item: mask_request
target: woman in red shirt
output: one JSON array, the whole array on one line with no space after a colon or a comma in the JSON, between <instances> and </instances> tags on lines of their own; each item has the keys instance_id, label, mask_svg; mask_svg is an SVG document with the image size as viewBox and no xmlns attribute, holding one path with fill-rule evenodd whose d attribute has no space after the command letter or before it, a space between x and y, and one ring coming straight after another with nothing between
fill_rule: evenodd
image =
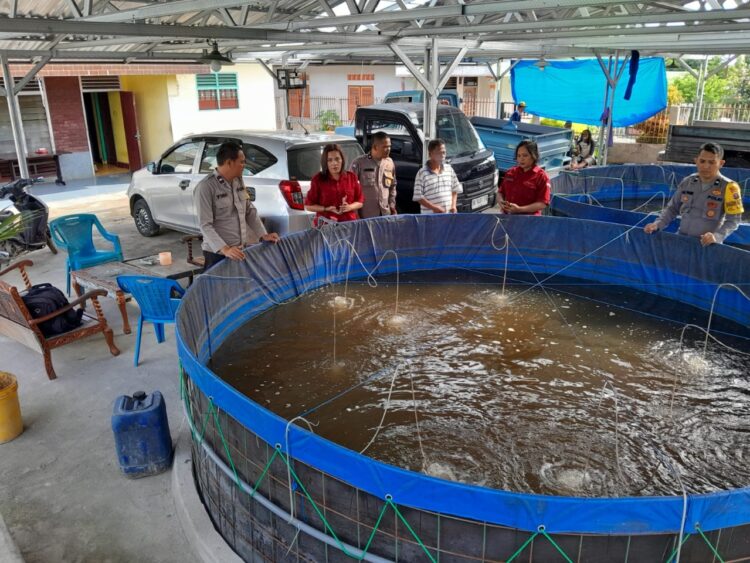
<instances>
[{"instance_id":1,"label":"woman in red shirt","mask_svg":"<svg viewBox=\"0 0 750 563\"><path fill-rule=\"evenodd\" d=\"M536 142L529 140L524 140L518 144L515 154L517 165L506 172L499 186L499 191L501 207L504 213L513 214L541 215L541 211L550 204L550 181L548 175L537 164L539 157L539 152Z\"/></svg>"},{"instance_id":2,"label":"woman in red shirt","mask_svg":"<svg viewBox=\"0 0 750 563\"><path fill-rule=\"evenodd\" d=\"M312 178L310 187L305 200L305 209L312 212L316 212L316 222L321 216L333 221L349 221L358 219L357 210L363 206L364 198L358 178L355 174L345 169L345 160L341 148L336 144L329 144L324 147L321 157L321 171Z\"/></svg>"}]
</instances>

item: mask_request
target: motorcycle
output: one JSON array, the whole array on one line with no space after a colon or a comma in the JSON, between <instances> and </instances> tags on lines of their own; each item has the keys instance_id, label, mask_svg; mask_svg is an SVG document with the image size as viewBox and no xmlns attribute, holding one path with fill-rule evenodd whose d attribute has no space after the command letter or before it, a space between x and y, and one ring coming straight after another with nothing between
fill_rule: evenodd
<instances>
[{"instance_id":1,"label":"motorcycle","mask_svg":"<svg viewBox=\"0 0 750 563\"><path fill-rule=\"evenodd\" d=\"M0 241L0 259L9 260L23 253L39 249L47 246L53 254L57 254L58 250L52 241L48 225L49 213L49 207L40 199L24 189L40 180L19 179L0 188L0 200L7 198L13 203L0 211L0 224L7 225L15 223L11 218L20 215L18 228L12 228L8 237Z\"/></svg>"}]
</instances>

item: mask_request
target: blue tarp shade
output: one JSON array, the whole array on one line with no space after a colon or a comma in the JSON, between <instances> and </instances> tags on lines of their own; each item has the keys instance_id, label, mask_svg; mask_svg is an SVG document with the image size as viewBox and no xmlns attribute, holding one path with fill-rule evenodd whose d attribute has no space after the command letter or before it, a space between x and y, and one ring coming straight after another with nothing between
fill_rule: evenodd
<instances>
[{"instance_id":1,"label":"blue tarp shade","mask_svg":"<svg viewBox=\"0 0 750 563\"><path fill-rule=\"evenodd\" d=\"M658 497L575 498L509 492L438 479L389 465L344 448L293 424L286 443L287 421L252 401L212 373L207 364L213 351L248 320L277 304L319 287L350 278L362 278L380 262L378 274L394 273L397 260L385 251L397 251L400 271L452 269L503 270L506 258L509 271L530 271L541 278L565 268L565 275L598 283L614 283L653 293L708 310L718 283L733 283L750 293L750 253L722 245L710 249L711 261L696 239L667 233L654 237L619 224L554 217L499 216L488 214L449 214L425 216L403 215L343 223L333 227L294 233L274 245L258 244L248 250L246 261L226 260L195 280L181 304L177 317L178 354L182 365L195 385L222 410L272 445L278 444L295 459L382 499L390 495L397 504L530 531L543 524L549 533L635 534L676 533L682 521L683 500L680 496ZM750 487L731 491L687 495L687 527L698 521L704 531L750 524ZM750 318L750 304L735 291L723 291L717 295L715 313L747 326ZM492 247L507 233L513 249L508 256ZM350 248L355 248L364 263L352 259Z\"/></svg>"},{"instance_id":2,"label":"blue tarp shade","mask_svg":"<svg viewBox=\"0 0 750 563\"><path fill-rule=\"evenodd\" d=\"M511 71L512 92L514 100L527 102L526 111L540 116L590 125L599 125L604 103L606 79L597 59L584 59L573 61L549 61L544 71L533 65L538 61L532 60L520 61ZM640 123L667 107L667 82L663 58L641 58L636 83L630 100L623 99L629 78L628 67L624 70L615 92L613 126L620 127ZM622 60L617 70L624 64Z\"/></svg>"}]
</instances>

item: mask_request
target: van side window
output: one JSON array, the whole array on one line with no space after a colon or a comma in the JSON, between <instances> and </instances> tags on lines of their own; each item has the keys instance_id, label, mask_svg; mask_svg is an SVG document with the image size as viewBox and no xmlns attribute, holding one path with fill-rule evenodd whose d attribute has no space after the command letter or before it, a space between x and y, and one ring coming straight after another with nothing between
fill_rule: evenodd
<instances>
[{"instance_id":1,"label":"van side window","mask_svg":"<svg viewBox=\"0 0 750 563\"><path fill-rule=\"evenodd\" d=\"M372 135L377 132L382 131L388 134L391 139L392 146L391 151L392 155L414 155L414 140L406 126L402 122L385 118L374 118L366 121L365 126L365 137L368 150L371 144Z\"/></svg>"}]
</instances>

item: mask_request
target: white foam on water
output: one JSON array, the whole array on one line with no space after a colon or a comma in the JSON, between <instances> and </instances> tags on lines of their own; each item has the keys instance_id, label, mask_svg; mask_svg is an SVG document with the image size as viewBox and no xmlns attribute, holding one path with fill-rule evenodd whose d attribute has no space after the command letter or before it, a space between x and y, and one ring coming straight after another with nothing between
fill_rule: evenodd
<instances>
[{"instance_id":1,"label":"white foam on water","mask_svg":"<svg viewBox=\"0 0 750 563\"><path fill-rule=\"evenodd\" d=\"M492 292L494 293L490 293L489 297L489 301L497 305L504 306L508 304L509 300L509 296L507 294Z\"/></svg>"},{"instance_id":2,"label":"white foam on water","mask_svg":"<svg viewBox=\"0 0 750 563\"><path fill-rule=\"evenodd\" d=\"M341 310L351 309L354 304L354 299L349 297L341 296L335 296L332 302L332 304L336 309Z\"/></svg>"},{"instance_id":3,"label":"white foam on water","mask_svg":"<svg viewBox=\"0 0 750 563\"><path fill-rule=\"evenodd\" d=\"M389 317L386 323L391 326L398 327L403 326L407 320L405 316L396 314Z\"/></svg>"},{"instance_id":4,"label":"white foam on water","mask_svg":"<svg viewBox=\"0 0 750 563\"><path fill-rule=\"evenodd\" d=\"M682 360L688 369L688 371L697 375L707 373L711 367L711 363L707 360L698 352L690 350L682 353Z\"/></svg>"},{"instance_id":5,"label":"white foam on water","mask_svg":"<svg viewBox=\"0 0 750 563\"><path fill-rule=\"evenodd\" d=\"M430 476L453 481L457 481L456 475L452 468L447 464L436 462L429 462L423 469L423 473L424 473Z\"/></svg>"}]
</instances>

